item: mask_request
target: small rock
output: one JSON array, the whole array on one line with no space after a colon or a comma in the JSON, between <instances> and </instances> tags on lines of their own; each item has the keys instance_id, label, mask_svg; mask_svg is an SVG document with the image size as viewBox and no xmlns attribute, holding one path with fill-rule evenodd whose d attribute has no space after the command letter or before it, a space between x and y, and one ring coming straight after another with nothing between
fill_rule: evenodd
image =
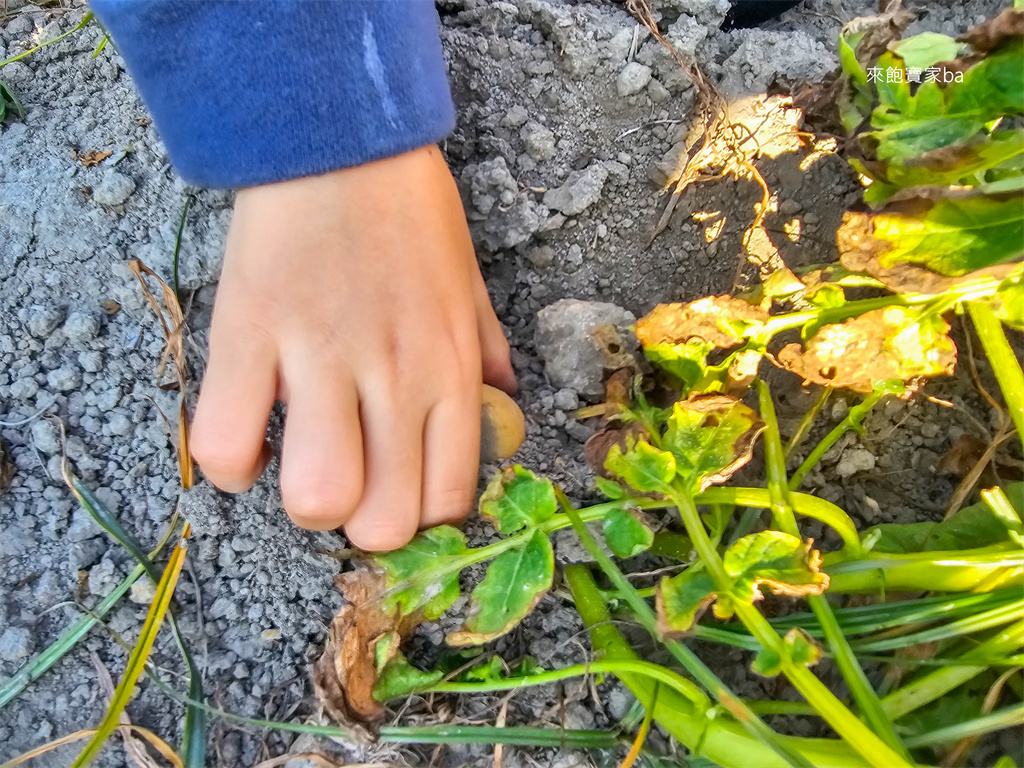
<instances>
[{"instance_id":1,"label":"small rock","mask_svg":"<svg viewBox=\"0 0 1024 768\"><path fill-rule=\"evenodd\" d=\"M539 311L535 340L537 351L544 361L547 378L555 387L571 389L586 398L599 398L603 393L603 360L601 350L591 334L592 328L609 322L623 331L636 320L633 314L613 304L572 299L563 299Z\"/></svg>"},{"instance_id":2,"label":"small rock","mask_svg":"<svg viewBox=\"0 0 1024 768\"><path fill-rule=\"evenodd\" d=\"M119 436L125 436L132 432L134 426L132 422L125 413L115 412L111 417L107 425L107 429L112 435Z\"/></svg>"},{"instance_id":3,"label":"small rock","mask_svg":"<svg viewBox=\"0 0 1024 768\"><path fill-rule=\"evenodd\" d=\"M671 93L659 80L652 78L647 87L648 94L653 101L659 104L667 102L671 97Z\"/></svg>"},{"instance_id":4,"label":"small rock","mask_svg":"<svg viewBox=\"0 0 1024 768\"><path fill-rule=\"evenodd\" d=\"M522 105L516 105L508 110L504 117L502 122L506 125L512 127L518 127L526 123L529 118L529 112Z\"/></svg>"},{"instance_id":5,"label":"small rock","mask_svg":"<svg viewBox=\"0 0 1024 768\"><path fill-rule=\"evenodd\" d=\"M8 627L0 637L0 659L11 662L16 662L25 658L30 654L32 646L32 636L28 629L17 627Z\"/></svg>"},{"instance_id":6,"label":"small rock","mask_svg":"<svg viewBox=\"0 0 1024 768\"><path fill-rule=\"evenodd\" d=\"M555 252L553 248L549 246L541 246L532 249L526 254L527 258L536 269L541 270L548 268L554 262Z\"/></svg>"},{"instance_id":7,"label":"small rock","mask_svg":"<svg viewBox=\"0 0 1024 768\"><path fill-rule=\"evenodd\" d=\"M68 540L72 542L82 542L100 535L102 531L85 509L77 508L72 512L72 519L68 529L65 535Z\"/></svg>"},{"instance_id":8,"label":"small rock","mask_svg":"<svg viewBox=\"0 0 1024 768\"><path fill-rule=\"evenodd\" d=\"M652 77L652 68L635 61L627 64L620 73L616 81L616 86L619 96L626 97L637 93L648 85Z\"/></svg>"},{"instance_id":9,"label":"small rock","mask_svg":"<svg viewBox=\"0 0 1024 768\"><path fill-rule=\"evenodd\" d=\"M85 351L79 354L79 364L84 371L91 373L96 373L102 370L103 366L103 357L101 352L93 350Z\"/></svg>"},{"instance_id":10,"label":"small rock","mask_svg":"<svg viewBox=\"0 0 1024 768\"><path fill-rule=\"evenodd\" d=\"M129 599L136 604L145 605L150 605L154 600L156 593L156 586L150 579L143 577L134 582L130 589Z\"/></svg>"},{"instance_id":11,"label":"small rock","mask_svg":"<svg viewBox=\"0 0 1024 768\"><path fill-rule=\"evenodd\" d=\"M36 448L48 455L53 455L60 452L61 446L58 428L50 421L43 419L38 419L32 423L30 430L33 442Z\"/></svg>"},{"instance_id":12,"label":"small rock","mask_svg":"<svg viewBox=\"0 0 1024 768\"><path fill-rule=\"evenodd\" d=\"M81 371L68 365L65 365L51 371L47 375L47 383L52 389L63 392L69 392L78 389L82 383L82 376Z\"/></svg>"},{"instance_id":13,"label":"small rock","mask_svg":"<svg viewBox=\"0 0 1024 768\"><path fill-rule=\"evenodd\" d=\"M136 189L135 183L130 178L111 170L93 190L93 199L98 203L104 205L119 205L125 202Z\"/></svg>"},{"instance_id":14,"label":"small rock","mask_svg":"<svg viewBox=\"0 0 1024 768\"><path fill-rule=\"evenodd\" d=\"M69 315L64 324L63 331L69 342L78 345L85 345L96 337L100 329L100 319L96 314L81 312L76 312Z\"/></svg>"},{"instance_id":15,"label":"small rock","mask_svg":"<svg viewBox=\"0 0 1024 768\"><path fill-rule=\"evenodd\" d=\"M63 314L55 308L40 308L31 315L26 323L28 331L34 336L38 338L43 338L48 336L56 329L63 319Z\"/></svg>"},{"instance_id":16,"label":"small rock","mask_svg":"<svg viewBox=\"0 0 1024 768\"><path fill-rule=\"evenodd\" d=\"M868 471L874 468L876 463L874 455L865 449L859 448L855 448L845 452L836 467L836 473L843 478L847 478L859 472Z\"/></svg>"},{"instance_id":17,"label":"small rock","mask_svg":"<svg viewBox=\"0 0 1024 768\"><path fill-rule=\"evenodd\" d=\"M555 394L553 398L554 407L564 411L576 410L579 406L579 401L575 392L570 389L560 389Z\"/></svg>"},{"instance_id":18,"label":"small rock","mask_svg":"<svg viewBox=\"0 0 1024 768\"><path fill-rule=\"evenodd\" d=\"M73 542L69 549L69 558L72 574L90 568L98 562L107 549L106 543L101 538L91 538L81 541Z\"/></svg>"},{"instance_id":19,"label":"small rock","mask_svg":"<svg viewBox=\"0 0 1024 768\"><path fill-rule=\"evenodd\" d=\"M10 387L10 393L13 398L23 400L30 400L34 398L38 392L39 388L38 383L31 377L27 376L14 382Z\"/></svg>"},{"instance_id":20,"label":"small rock","mask_svg":"<svg viewBox=\"0 0 1024 768\"><path fill-rule=\"evenodd\" d=\"M794 215L802 210L802 205L796 201L791 199L787 199L780 202L779 209L780 213L787 215Z\"/></svg>"},{"instance_id":21,"label":"small rock","mask_svg":"<svg viewBox=\"0 0 1024 768\"><path fill-rule=\"evenodd\" d=\"M605 182L608 176L608 170L602 162L598 161L593 163L584 170L571 173L563 185L547 191L544 196L543 201L545 206L559 211L567 216L579 214L599 200Z\"/></svg>"},{"instance_id":22,"label":"small rock","mask_svg":"<svg viewBox=\"0 0 1024 768\"><path fill-rule=\"evenodd\" d=\"M657 187L663 187L671 178L675 178L682 170L688 159L688 155L685 140L677 143L657 161L651 165L648 171L648 177Z\"/></svg>"},{"instance_id":23,"label":"small rock","mask_svg":"<svg viewBox=\"0 0 1024 768\"><path fill-rule=\"evenodd\" d=\"M536 122L529 122L520 133L526 153L537 162L548 160L555 156L556 152L555 136L551 130Z\"/></svg>"}]
</instances>

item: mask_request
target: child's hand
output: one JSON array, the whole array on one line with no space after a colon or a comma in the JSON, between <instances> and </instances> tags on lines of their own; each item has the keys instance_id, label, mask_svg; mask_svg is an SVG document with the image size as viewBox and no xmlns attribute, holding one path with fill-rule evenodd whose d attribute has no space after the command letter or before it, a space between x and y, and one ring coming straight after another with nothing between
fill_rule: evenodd
<instances>
[{"instance_id":1,"label":"child's hand","mask_svg":"<svg viewBox=\"0 0 1024 768\"><path fill-rule=\"evenodd\" d=\"M405 544L419 528L462 519L470 508L477 481L481 380L511 392L516 387L506 341L492 309L477 265L457 190L438 149L432 145L392 158L323 175L242 190L238 193L211 330L210 358L192 430L191 447L206 476L222 489L236 493L250 487L266 465L265 427L275 398L288 404L280 479L284 506L294 521L305 528L328 529L343 525L353 545L370 550L389 550Z\"/></svg>"}]
</instances>

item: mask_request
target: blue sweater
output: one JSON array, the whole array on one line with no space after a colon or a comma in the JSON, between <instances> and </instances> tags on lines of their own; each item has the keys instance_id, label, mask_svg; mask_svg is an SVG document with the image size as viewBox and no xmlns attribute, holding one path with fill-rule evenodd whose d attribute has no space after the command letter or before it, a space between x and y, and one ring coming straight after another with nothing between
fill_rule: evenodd
<instances>
[{"instance_id":1,"label":"blue sweater","mask_svg":"<svg viewBox=\"0 0 1024 768\"><path fill-rule=\"evenodd\" d=\"M454 126L454 111L447 82L433 3L428 0L92 0L93 10L109 30L152 115L178 172L191 183L211 187L244 187L331 171L376 160L441 140Z\"/></svg>"}]
</instances>

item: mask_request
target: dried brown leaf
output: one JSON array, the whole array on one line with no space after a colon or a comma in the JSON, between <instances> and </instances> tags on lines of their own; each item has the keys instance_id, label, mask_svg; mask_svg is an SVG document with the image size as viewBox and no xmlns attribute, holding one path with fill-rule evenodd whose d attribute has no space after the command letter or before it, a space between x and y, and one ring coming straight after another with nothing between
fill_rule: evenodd
<instances>
[{"instance_id":1,"label":"dried brown leaf","mask_svg":"<svg viewBox=\"0 0 1024 768\"><path fill-rule=\"evenodd\" d=\"M120 311L121 307L120 303L111 299L100 301L100 306L107 315L114 315Z\"/></svg>"},{"instance_id":2,"label":"dried brown leaf","mask_svg":"<svg viewBox=\"0 0 1024 768\"><path fill-rule=\"evenodd\" d=\"M91 167L99 164L112 155L112 151L102 150L87 150L89 151L78 153L76 160L84 167Z\"/></svg>"},{"instance_id":3,"label":"dried brown leaf","mask_svg":"<svg viewBox=\"0 0 1024 768\"><path fill-rule=\"evenodd\" d=\"M680 303L660 304L636 324L636 333L644 347L660 344L681 344L693 339L701 339L716 347L726 349L737 346L741 343L740 326L761 324L768 320L768 314L760 307L729 295L707 297L686 304Z\"/></svg>"},{"instance_id":4,"label":"dried brown leaf","mask_svg":"<svg viewBox=\"0 0 1024 768\"><path fill-rule=\"evenodd\" d=\"M949 475L961 479L967 475L981 459L986 451L986 443L976 437L971 435L963 435L945 452L936 465L935 472L940 475Z\"/></svg>"},{"instance_id":5,"label":"dried brown leaf","mask_svg":"<svg viewBox=\"0 0 1024 768\"><path fill-rule=\"evenodd\" d=\"M1013 8L1006 8L1001 13L977 26L957 38L959 42L967 43L979 52L987 52L996 48L1008 38L1024 36L1024 12Z\"/></svg>"},{"instance_id":6,"label":"dried brown leaf","mask_svg":"<svg viewBox=\"0 0 1024 768\"><path fill-rule=\"evenodd\" d=\"M584 457L587 463L598 475L609 478L614 476L604 467L607 456L613 445L619 445L621 449L625 450L636 441L647 437L647 431L639 421L623 422L615 420L605 423L602 427L588 438L584 446Z\"/></svg>"},{"instance_id":7,"label":"dried brown leaf","mask_svg":"<svg viewBox=\"0 0 1024 768\"><path fill-rule=\"evenodd\" d=\"M871 392L879 382L891 380L910 381L921 377L952 374L957 360L956 346L948 335L949 325L939 317L922 320L913 308L892 306L868 312L839 324L824 325L806 344L804 349L797 343L786 345L776 356L780 365L811 382L834 388L845 388L861 392Z\"/></svg>"},{"instance_id":8,"label":"dried brown leaf","mask_svg":"<svg viewBox=\"0 0 1024 768\"><path fill-rule=\"evenodd\" d=\"M10 484L16 472L16 467L10 457L10 455L3 442L0 440L0 492L3 492Z\"/></svg>"},{"instance_id":9,"label":"dried brown leaf","mask_svg":"<svg viewBox=\"0 0 1024 768\"><path fill-rule=\"evenodd\" d=\"M396 610L386 614L382 609L382 596L385 590L383 573L362 569L337 575L336 582L348 604L339 610L331 624L325 649L313 668L313 681L317 698L327 714L338 723L352 730L353 736L365 741L372 741L375 731L374 724L383 717L384 707L373 697L372 690L377 678L375 650L378 642L390 633L396 633L393 642L394 649L423 620L419 613L403 616Z\"/></svg>"}]
</instances>

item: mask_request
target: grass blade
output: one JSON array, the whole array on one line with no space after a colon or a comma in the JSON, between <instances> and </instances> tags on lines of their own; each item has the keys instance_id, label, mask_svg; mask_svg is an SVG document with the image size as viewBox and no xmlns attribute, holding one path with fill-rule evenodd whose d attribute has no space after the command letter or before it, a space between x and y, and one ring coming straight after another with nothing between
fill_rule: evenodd
<instances>
[{"instance_id":1,"label":"grass blade","mask_svg":"<svg viewBox=\"0 0 1024 768\"><path fill-rule=\"evenodd\" d=\"M157 591L136 645L128 660L127 666L106 713L92 738L73 763L71 768L84 768L93 762L102 749L108 737L119 724L119 718L131 698L136 684L143 671L170 602L182 568L187 550L187 540L190 534L190 526L186 524L181 540L172 555L157 586Z\"/></svg>"}]
</instances>

